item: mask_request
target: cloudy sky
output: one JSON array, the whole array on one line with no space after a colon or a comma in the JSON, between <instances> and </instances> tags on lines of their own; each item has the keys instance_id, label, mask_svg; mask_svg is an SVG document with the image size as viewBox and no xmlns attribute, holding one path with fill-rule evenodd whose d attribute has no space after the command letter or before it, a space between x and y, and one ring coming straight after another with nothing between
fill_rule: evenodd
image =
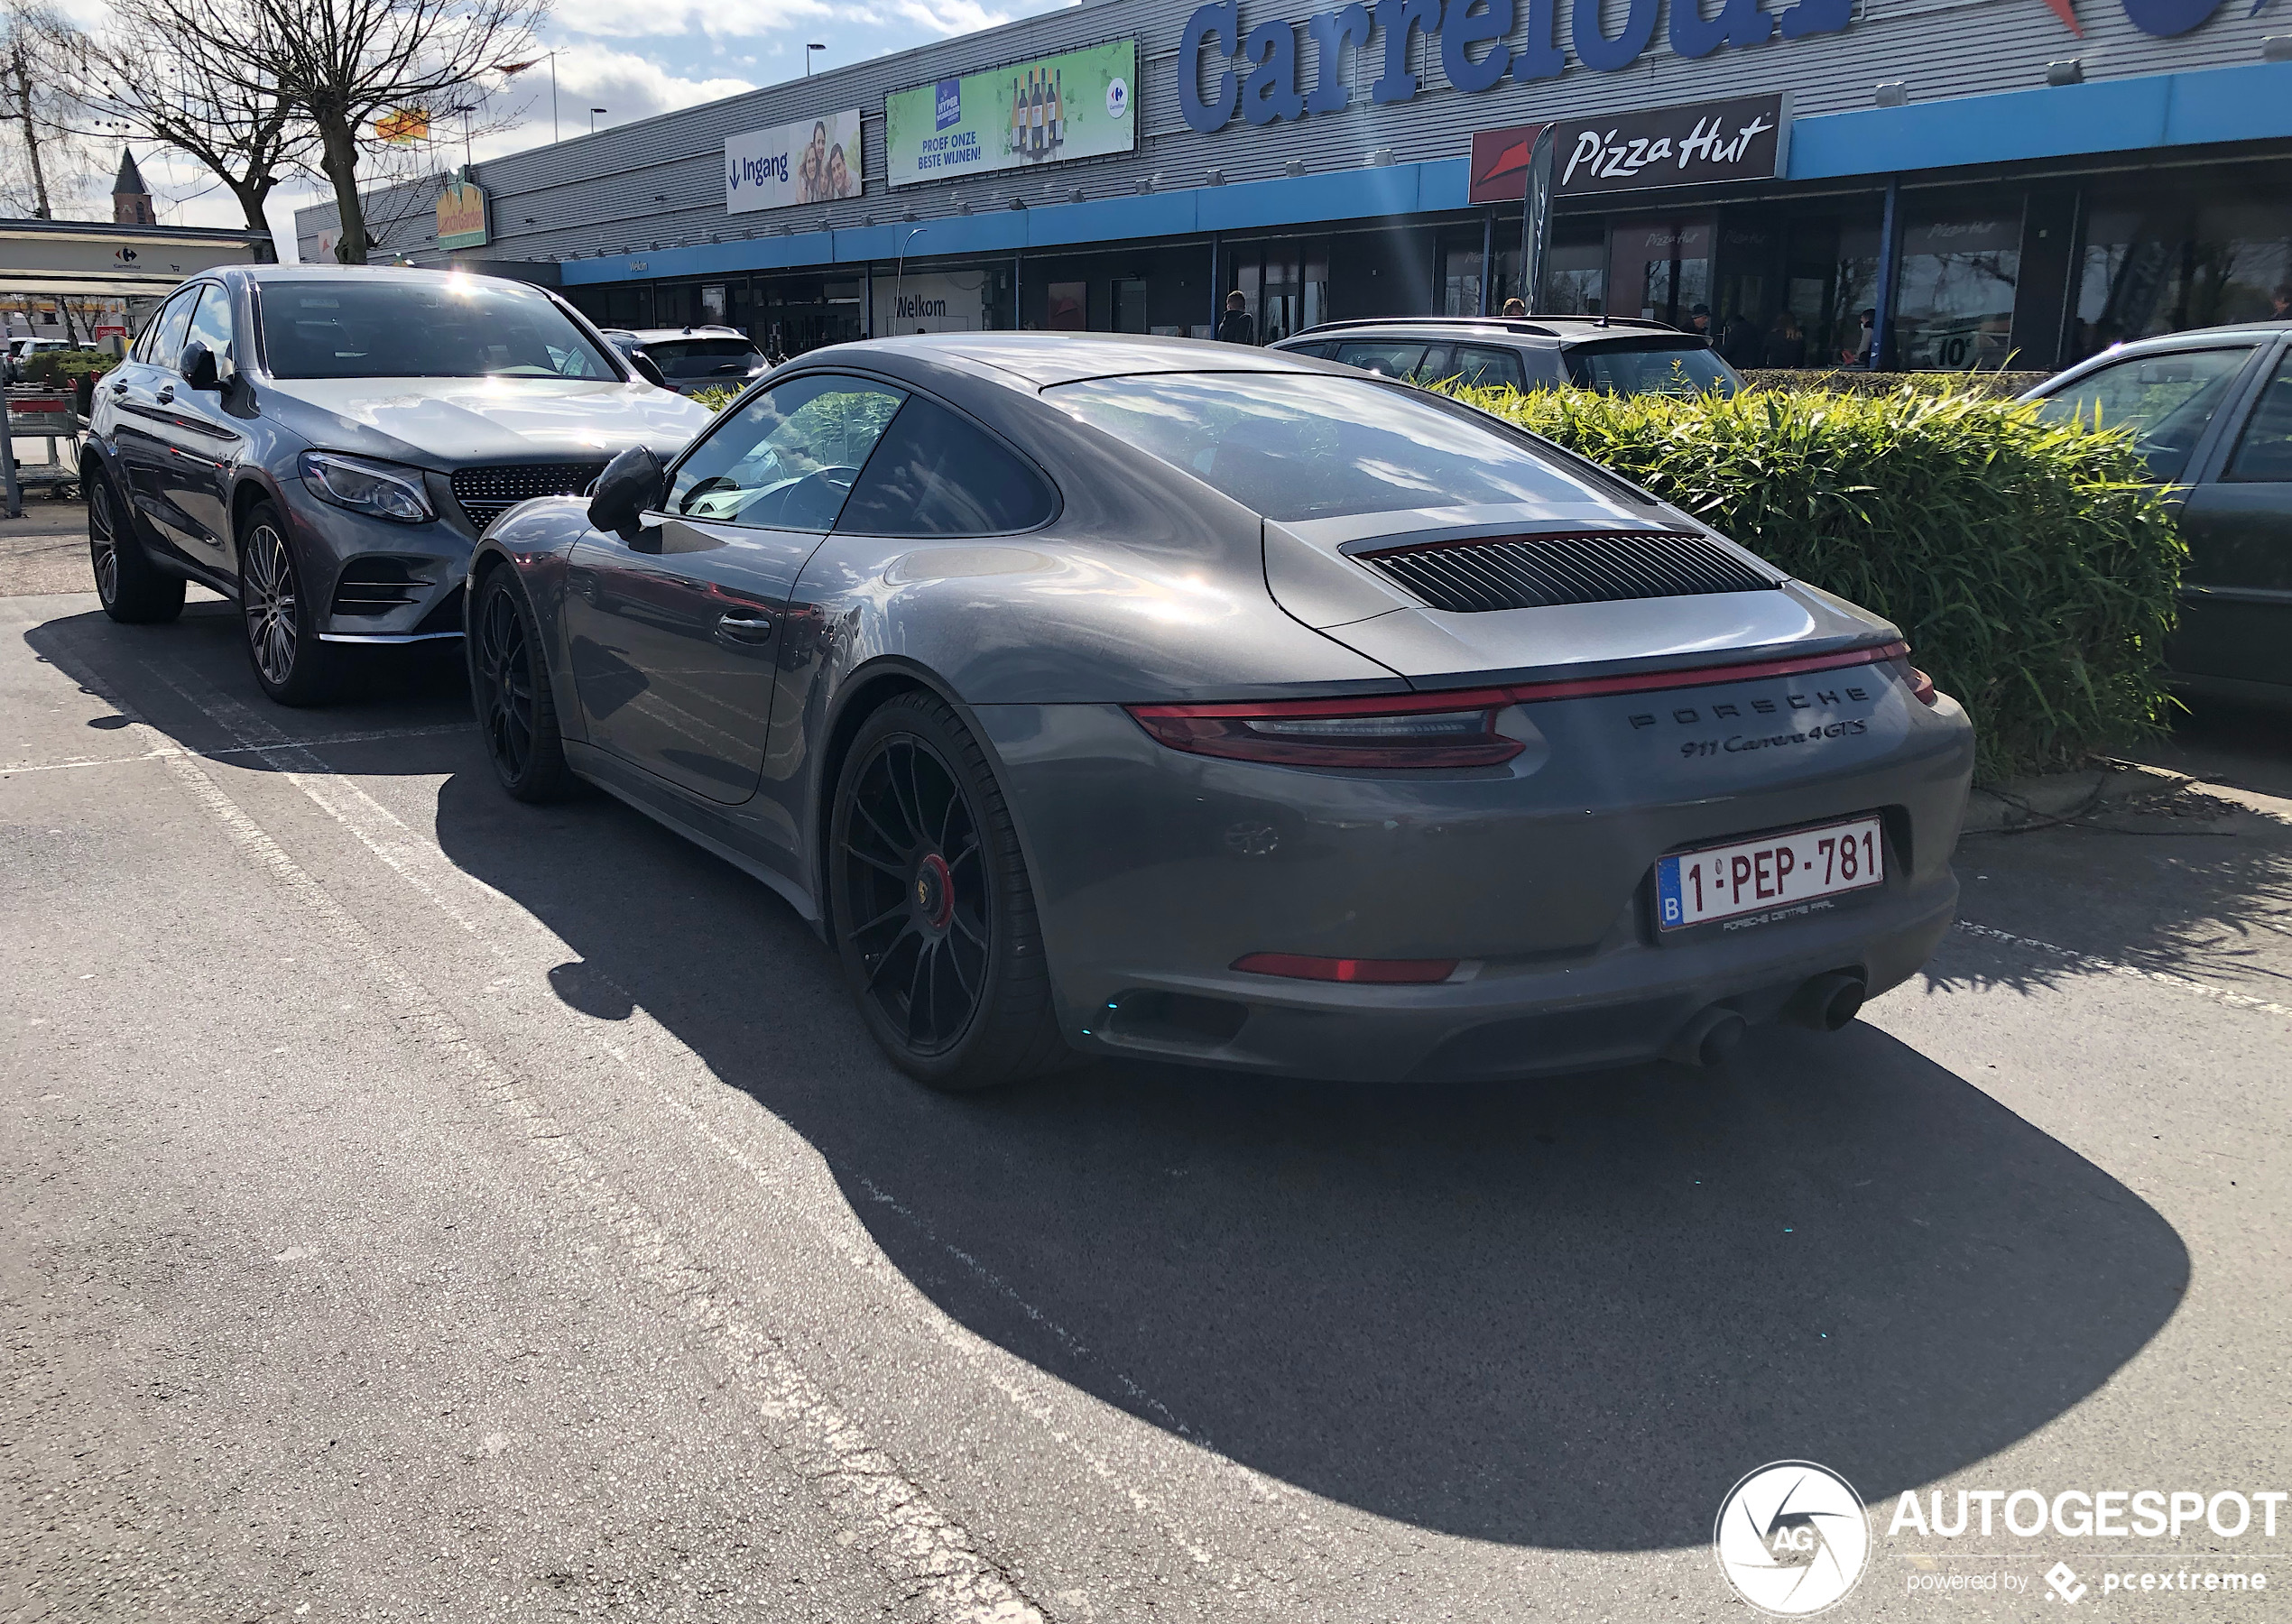
<instances>
[{"instance_id":1,"label":"cloudy sky","mask_svg":"<svg viewBox=\"0 0 2292 1624\"><path fill-rule=\"evenodd\" d=\"M806 42L820 42L813 70L881 56L1049 8L1067 0L557 0L541 47L557 49L557 109L561 131L568 136L588 129L590 107L604 107L597 127L627 122L803 75ZM164 224L237 226L241 220L236 203L187 161L138 152ZM477 159L545 143L550 139L551 112L548 63L520 76L495 99L511 127L474 143ZM312 202L317 189L307 180L282 188L270 205L273 231L283 247L293 241L292 209ZM102 182L106 215L110 167L105 167Z\"/></svg>"}]
</instances>

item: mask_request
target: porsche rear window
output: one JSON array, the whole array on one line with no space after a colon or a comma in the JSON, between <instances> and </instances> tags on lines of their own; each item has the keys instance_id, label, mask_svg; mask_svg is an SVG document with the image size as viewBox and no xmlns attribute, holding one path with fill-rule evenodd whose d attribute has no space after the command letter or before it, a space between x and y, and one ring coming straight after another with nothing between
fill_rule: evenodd
<instances>
[{"instance_id":1,"label":"porsche rear window","mask_svg":"<svg viewBox=\"0 0 2292 1624\"><path fill-rule=\"evenodd\" d=\"M1525 503L1579 503L1607 498L1521 442L1414 392L1361 380L1310 374L1223 374L1146 375L1087 381L1047 389L1042 398L1084 421L1180 467L1264 517L1283 521L1417 509Z\"/></svg>"}]
</instances>

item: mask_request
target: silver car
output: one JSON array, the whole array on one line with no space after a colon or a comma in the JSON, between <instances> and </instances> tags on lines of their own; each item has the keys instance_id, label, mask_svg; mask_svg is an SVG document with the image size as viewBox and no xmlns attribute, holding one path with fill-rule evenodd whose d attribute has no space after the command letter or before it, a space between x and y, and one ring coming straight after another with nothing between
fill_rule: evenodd
<instances>
[{"instance_id":1,"label":"silver car","mask_svg":"<svg viewBox=\"0 0 2292 1624\"><path fill-rule=\"evenodd\" d=\"M475 543L497 516L527 497L582 493L615 455L639 445L670 457L711 420L705 408L645 382L565 300L529 284L459 273L375 268L248 266L217 269L182 284L145 328L122 364L97 383L82 461L94 577L104 608L117 622L164 622L180 614L186 581L197 581L240 603L255 679L282 704L318 703L338 690L347 645L412 644L461 635L461 578Z\"/></svg>"},{"instance_id":2,"label":"silver car","mask_svg":"<svg viewBox=\"0 0 2292 1624\"><path fill-rule=\"evenodd\" d=\"M1751 1023L1784 1019L1828 1029L1916 971L1949 926L1957 890L1950 866L1974 753L1966 715L1913 669L1896 627L1775 567L1594 465L1443 397L1302 355L1182 340L1009 332L893 338L818 350L771 374L673 463L627 452L581 501L538 500L502 521L472 558L469 661L485 742L506 791L538 800L587 778L764 881L824 933L876 1038L913 1075L954 1089L1022 1076L1081 1054L1151 1056L1263 1073L1421 1081L1508 1076L1648 1058L1712 1059Z\"/></svg>"}]
</instances>

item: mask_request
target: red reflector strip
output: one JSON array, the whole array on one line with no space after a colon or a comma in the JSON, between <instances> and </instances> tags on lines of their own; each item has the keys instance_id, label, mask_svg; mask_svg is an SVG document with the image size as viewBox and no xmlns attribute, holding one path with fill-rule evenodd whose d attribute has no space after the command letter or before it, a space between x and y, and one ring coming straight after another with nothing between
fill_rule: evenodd
<instances>
[{"instance_id":1,"label":"red reflector strip","mask_svg":"<svg viewBox=\"0 0 2292 1624\"><path fill-rule=\"evenodd\" d=\"M1245 955L1232 965L1234 970L1281 977L1326 982L1394 984L1439 983L1456 971L1458 960L1388 960L1323 957L1276 953L1258 953Z\"/></svg>"},{"instance_id":2,"label":"red reflector strip","mask_svg":"<svg viewBox=\"0 0 2292 1624\"><path fill-rule=\"evenodd\" d=\"M1624 673L1613 676L1475 688L1339 698L1245 701L1190 705L1138 705L1126 707L1137 718L1304 717L1362 716L1456 710L1732 683L1864 665L1907 658L1908 644L1899 641L1825 654L1697 668Z\"/></svg>"},{"instance_id":3,"label":"red reflector strip","mask_svg":"<svg viewBox=\"0 0 2292 1624\"><path fill-rule=\"evenodd\" d=\"M1937 703L1937 691L1930 677L1921 669L1911 666L1910 670L1912 697L1923 704L1931 707Z\"/></svg>"}]
</instances>

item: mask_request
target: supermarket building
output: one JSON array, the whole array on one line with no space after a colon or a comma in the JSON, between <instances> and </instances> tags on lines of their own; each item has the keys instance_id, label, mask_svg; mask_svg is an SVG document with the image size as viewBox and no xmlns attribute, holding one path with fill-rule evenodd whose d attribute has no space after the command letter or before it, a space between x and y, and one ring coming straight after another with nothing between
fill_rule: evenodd
<instances>
[{"instance_id":1,"label":"supermarket building","mask_svg":"<svg viewBox=\"0 0 2292 1624\"><path fill-rule=\"evenodd\" d=\"M2128 337L2269 314L2292 303L2292 0L1380 0L1312 13L1301 0L1089 0L1037 17L478 164L461 177L404 184L370 200L384 257L482 264L558 286L601 323L634 328L725 321L786 353L876 333L1011 327L1209 334L1230 293L1241 292L1258 343L1329 318L1494 310L1519 291L1521 157L1537 125L1559 126L1553 254L1539 308L1697 322L1741 364L1933 367L2054 367ZM302 258L331 252L332 205L297 216Z\"/></svg>"}]
</instances>

